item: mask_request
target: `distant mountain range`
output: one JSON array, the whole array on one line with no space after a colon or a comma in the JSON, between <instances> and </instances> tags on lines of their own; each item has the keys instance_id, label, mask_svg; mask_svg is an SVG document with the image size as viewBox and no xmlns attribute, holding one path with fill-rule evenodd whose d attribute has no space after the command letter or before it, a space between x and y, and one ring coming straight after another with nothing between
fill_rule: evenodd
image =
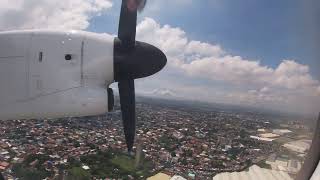
<instances>
[{"instance_id":1,"label":"distant mountain range","mask_svg":"<svg viewBox=\"0 0 320 180\"><path fill-rule=\"evenodd\" d=\"M192 110L215 111L233 112L250 113L262 115L270 119L293 120L304 120L310 122L316 121L316 117L308 116L297 113L291 113L272 110L246 106L233 105L220 103L206 102L177 98L170 96L153 96L137 95L136 100L139 103L143 103L156 104L164 106L180 108L184 108Z\"/></svg>"},{"instance_id":2,"label":"distant mountain range","mask_svg":"<svg viewBox=\"0 0 320 180\"><path fill-rule=\"evenodd\" d=\"M180 97L178 93L174 91L167 88L159 88L149 92L141 93L136 94L137 102L154 103L164 105L184 108L185 107L191 108L196 110L198 109L212 111L240 112L253 113L284 119L298 120L303 119L307 119L311 121L315 121L317 117L310 115L303 114L299 112L286 112L258 107L241 105L236 105L220 103L210 102L206 102L195 100L190 100Z\"/></svg>"}]
</instances>

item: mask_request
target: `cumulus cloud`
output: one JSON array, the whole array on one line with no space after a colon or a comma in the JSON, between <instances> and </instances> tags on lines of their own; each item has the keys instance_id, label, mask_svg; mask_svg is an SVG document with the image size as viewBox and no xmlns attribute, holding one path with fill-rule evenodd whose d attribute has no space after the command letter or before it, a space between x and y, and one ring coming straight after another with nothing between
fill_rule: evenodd
<instances>
[{"instance_id":1,"label":"cumulus cloud","mask_svg":"<svg viewBox=\"0 0 320 180\"><path fill-rule=\"evenodd\" d=\"M224 54L224 52L220 46L198 41L190 41L188 40L185 32L179 28L174 28L168 25L161 26L154 20L150 18L145 18L142 22L138 24L137 29L137 39L144 41L149 42L163 50L167 54L173 57L178 57L182 60L186 60L191 57L189 55L194 55L192 60L196 59L194 58L205 57L218 56Z\"/></svg>"},{"instance_id":2,"label":"cumulus cloud","mask_svg":"<svg viewBox=\"0 0 320 180\"><path fill-rule=\"evenodd\" d=\"M270 74L274 71L272 69L265 66L261 66L259 62L246 60L238 56L232 56L228 55L221 57L211 57L200 59L195 60L190 63L181 65L181 68L185 70L189 75L194 76L216 80L220 80L229 82L235 84L248 84L261 85L265 84L271 80Z\"/></svg>"},{"instance_id":3,"label":"cumulus cloud","mask_svg":"<svg viewBox=\"0 0 320 180\"><path fill-rule=\"evenodd\" d=\"M281 86L284 86L290 89L309 87L317 86L320 82L312 78L309 72L309 67L306 65L299 64L292 60L284 60L277 68L274 73L275 79L274 84Z\"/></svg>"},{"instance_id":4,"label":"cumulus cloud","mask_svg":"<svg viewBox=\"0 0 320 180\"><path fill-rule=\"evenodd\" d=\"M64 1L56 0L2 0L0 3L0 30L24 29L43 28L66 29L86 29L89 25L89 21L91 17L101 14L103 11L112 7L112 3L111 0L62 0Z\"/></svg>"},{"instance_id":5,"label":"cumulus cloud","mask_svg":"<svg viewBox=\"0 0 320 180\"><path fill-rule=\"evenodd\" d=\"M262 64L258 61L244 58L227 52L218 44L204 42L188 39L187 33L182 29L168 25L161 25L151 18L146 18L137 25L137 39L143 41L148 42L158 47L164 51L168 58L168 65L160 76L155 77L151 83L158 88L160 84L165 90L167 86L176 93L170 93L171 95L202 100L223 102L235 104L246 104L261 105L271 107L280 107L286 110L305 109L313 111L320 107L320 85L319 81L311 76L307 65L300 64L296 60L290 59L282 60L277 67L273 68ZM37 28L70 29L85 29L89 26L91 18L99 15L112 7L112 0L66 0L62 1L54 0L4 0L0 2L0 30L24 29ZM141 84L141 88L148 86L147 80ZM155 92L168 94L169 91L159 91L155 90ZM174 74L172 78L165 74ZM196 83L201 80L203 83Z\"/></svg>"},{"instance_id":6,"label":"cumulus cloud","mask_svg":"<svg viewBox=\"0 0 320 180\"><path fill-rule=\"evenodd\" d=\"M153 95L155 95L163 97L176 97L176 93L173 91L169 89L165 88L157 88L159 89L155 89L150 93Z\"/></svg>"},{"instance_id":7,"label":"cumulus cloud","mask_svg":"<svg viewBox=\"0 0 320 180\"><path fill-rule=\"evenodd\" d=\"M244 104L260 104L270 106L279 105L283 107L287 110L296 106L312 107L315 111L320 105L320 98L319 94L320 88L320 82L311 76L308 66L291 59L282 60L276 68L272 68L262 64L256 60L251 60L225 52L221 45L191 40L187 39L187 34L182 29L173 27L166 25L162 26L154 20L150 18L146 18L137 26L137 38L155 45L164 51L168 58L168 64L175 72L181 72L181 76L184 76L186 81L196 80L206 80L209 87L219 82L232 87L235 89L223 94L224 102L228 102ZM193 91L194 94L203 92L203 90ZM207 100L211 97L207 97Z\"/></svg>"}]
</instances>

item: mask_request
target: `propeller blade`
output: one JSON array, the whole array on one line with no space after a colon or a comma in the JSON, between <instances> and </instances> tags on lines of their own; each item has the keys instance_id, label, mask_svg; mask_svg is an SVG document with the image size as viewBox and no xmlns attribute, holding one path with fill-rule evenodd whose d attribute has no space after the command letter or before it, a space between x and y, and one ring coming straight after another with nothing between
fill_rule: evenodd
<instances>
[{"instance_id":1,"label":"propeller blade","mask_svg":"<svg viewBox=\"0 0 320 180\"><path fill-rule=\"evenodd\" d=\"M165 54L162 51L155 47L146 43L135 41L137 18L137 10L141 11L144 7L146 3L146 0L122 0L119 26L118 33L118 38L115 38L114 45L114 80L118 82L120 101L125 137L129 155L132 151L134 142L136 125L135 108L135 96L134 79L150 76L161 70L165 65L167 61Z\"/></svg>"},{"instance_id":2,"label":"propeller blade","mask_svg":"<svg viewBox=\"0 0 320 180\"><path fill-rule=\"evenodd\" d=\"M129 49L133 48L135 44L136 29L137 19L137 9L129 9L128 7L129 3L133 0L122 0L121 10L120 17L118 33L118 37L121 41L122 46Z\"/></svg>"},{"instance_id":3,"label":"propeller blade","mask_svg":"<svg viewBox=\"0 0 320 180\"><path fill-rule=\"evenodd\" d=\"M133 144L134 144L135 132L135 97L134 80L122 80L118 82L119 93L120 97L120 102L122 114L125 138L129 154L132 150Z\"/></svg>"}]
</instances>

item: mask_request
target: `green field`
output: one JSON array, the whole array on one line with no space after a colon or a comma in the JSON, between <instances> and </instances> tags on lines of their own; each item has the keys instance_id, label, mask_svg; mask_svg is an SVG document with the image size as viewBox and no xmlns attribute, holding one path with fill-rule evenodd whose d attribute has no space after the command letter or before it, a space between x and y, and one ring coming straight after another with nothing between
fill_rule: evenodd
<instances>
[{"instance_id":1,"label":"green field","mask_svg":"<svg viewBox=\"0 0 320 180\"><path fill-rule=\"evenodd\" d=\"M131 172L135 170L135 160L132 158L126 155L117 155L119 156L115 156L111 161L113 164L119 167L124 170Z\"/></svg>"},{"instance_id":2,"label":"green field","mask_svg":"<svg viewBox=\"0 0 320 180\"><path fill-rule=\"evenodd\" d=\"M66 180L87 180L96 178L97 179L103 179L107 178L116 179L129 179L133 177L135 179L145 179L153 174L152 173L153 165L151 161L146 159L142 156L138 167L135 167L135 161L134 156L130 156L127 154L119 151L115 151L110 149L110 150L103 152L99 151L95 154L85 155L80 157L80 159L70 158L68 160L68 164L62 166L59 165L56 167L64 172L62 175ZM43 155L34 155L32 154L27 157L23 163L15 164L13 167L13 171L16 176L22 179L31 180L43 179L47 177L53 177L53 172L47 171L43 165L47 160L50 160L49 156ZM29 164L37 159L37 163L33 168L29 167ZM91 169L85 170L81 167L84 165L88 166Z\"/></svg>"},{"instance_id":3,"label":"green field","mask_svg":"<svg viewBox=\"0 0 320 180\"><path fill-rule=\"evenodd\" d=\"M147 160L142 157L140 163L138 167L135 167L135 161L134 157L130 156L125 153L110 150L106 152L99 152L94 155L89 155L81 157L81 163L85 164L90 167L89 173L92 177L101 178L114 178L129 179L128 176L130 175L136 179L143 179L151 175L151 171L153 167L151 161Z\"/></svg>"}]
</instances>

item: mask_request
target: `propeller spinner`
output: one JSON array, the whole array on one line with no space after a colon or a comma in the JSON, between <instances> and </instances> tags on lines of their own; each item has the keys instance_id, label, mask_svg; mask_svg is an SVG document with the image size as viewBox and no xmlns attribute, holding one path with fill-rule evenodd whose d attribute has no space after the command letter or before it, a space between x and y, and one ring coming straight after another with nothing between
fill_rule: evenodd
<instances>
[{"instance_id":1,"label":"propeller spinner","mask_svg":"<svg viewBox=\"0 0 320 180\"><path fill-rule=\"evenodd\" d=\"M114 79L118 84L121 108L125 138L129 154L131 152L134 142L136 125L135 106L135 96L134 79L150 76L161 70L166 64L167 60L165 54L157 48L149 44L143 42L135 41L137 18L137 10L142 9L147 1L144 0L123 0L122 2L118 34L118 38L115 38L114 43ZM137 3L135 6L131 3Z\"/></svg>"}]
</instances>

